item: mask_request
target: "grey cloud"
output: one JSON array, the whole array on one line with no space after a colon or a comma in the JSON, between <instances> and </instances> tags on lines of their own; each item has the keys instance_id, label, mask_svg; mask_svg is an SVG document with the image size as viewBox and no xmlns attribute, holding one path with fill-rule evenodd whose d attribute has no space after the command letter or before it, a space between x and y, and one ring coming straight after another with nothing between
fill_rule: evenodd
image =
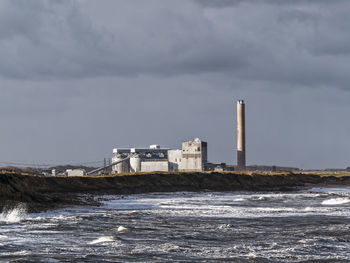
<instances>
[{"instance_id":1,"label":"grey cloud","mask_svg":"<svg viewBox=\"0 0 350 263\"><path fill-rule=\"evenodd\" d=\"M345 122L349 111L348 95L350 76L348 72L349 57L348 16L350 5L348 1L210 1L168 0L99 1L87 0L51 0L2 0L0 4L0 115L2 126L0 141L0 160L26 161L97 160L110 156L113 147L146 146L155 142L165 147L178 148L181 141L198 137L209 142L209 161L234 163L234 104L236 99L245 98L247 105L247 156L249 164L273 164L306 167L348 167L350 142L348 138L349 122Z\"/></svg>"},{"instance_id":2,"label":"grey cloud","mask_svg":"<svg viewBox=\"0 0 350 263\"><path fill-rule=\"evenodd\" d=\"M208 7L216 8L220 8L227 7L239 4L243 2L245 0L219 0L215 1L209 0L195 0L197 4Z\"/></svg>"},{"instance_id":3,"label":"grey cloud","mask_svg":"<svg viewBox=\"0 0 350 263\"><path fill-rule=\"evenodd\" d=\"M127 76L132 77L143 74L170 76L188 74L219 73L223 78L250 81L266 81L287 86L315 86L323 84L344 89L350 78L345 66L350 62L346 55L349 51L347 31L349 21L346 17L350 7L348 2L338 1L331 5L326 5L327 1L181 1L175 3L171 1L128 2L120 1L105 2L83 1L58 1L8 0L2 2L0 25L0 75L6 78L39 79L79 78L109 76ZM224 7L223 8L206 10L208 5ZM112 6L113 12L107 13Z\"/></svg>"},{"instance_id":4,"label":"grey cloud","mask_svg":"<svg viewBox=\"0 0 350 263\"><path fill-rule=\"evenodd\" d=\"M32 1L17 0L13 1L2 1L2 8L0 34L0 45L1 49L0 54L2 58L0 65L0 72L2 76L13 78L36 79L43 79L55 76L79 76L85 61L83 51L87 53L93 49L98 52L95 45L100 36L92 29L89 21L82 16L73 1L42 1L44 0Z\"/></svg>"},{"instance_id":5,"label":"grey cloud","mask_svg":"<svg viewBox=\"0 0 350 263\"><path fill-rule=\"evenodd\" d=\"M232 6L240 4L247 4L245 3L253 4L257 4L257 5L262 3L264 4L279 5L290 5L294 6L297 5L324 4L329 4L331 5L335 3L333 1L325 0L195 0L197 4L208 7L213 8L223 8ZM340 0L337 2L345 2L348 0Z\"/></svg>"}]
</instances>

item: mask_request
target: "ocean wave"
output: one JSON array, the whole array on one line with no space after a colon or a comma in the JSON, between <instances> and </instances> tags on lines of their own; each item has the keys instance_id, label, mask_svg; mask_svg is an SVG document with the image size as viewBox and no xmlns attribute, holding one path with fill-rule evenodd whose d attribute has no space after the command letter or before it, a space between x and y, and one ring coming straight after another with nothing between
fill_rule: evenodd
<instances>
[{"instance_id":1,"label":"ocean wave","mask_svg":"<svg viewBox=\"0 0 350 263\"><path fill-rule=\"evenodd\" d=\"M349 205L322 205L323 201L338 198L350 199L350 193L335 194L323 193L319 194L299 192L287 193L269 193L253 192L252 195L241 193L198 193L144 194L140 196L126 196L122 199L118 196L111 196L104 206L93 207L79 206L46 212L23 214L21 223L9 224L0 222L1 229L0 242L0 261L10 259L14 261L35 259L46 262L71 261L105 261L122 262L149 261L204 261L208 262L219 261L241 262L260 261L288 262L311 261L348 261L349 247L346 229L350 216ZM7 209L7 213L3 212L0 216L9 220L19 211ZM138 210L119 210L121 203L126 209L129 204L133 208L140 206ZM234 201L240 198L245 198L243 202Z\"/></svg>"},{"instance_id":2,"label":"ocean wave","mask_svg":"<svg viewBox=\"0 0 350 263\"><path fill-rule=\"evenodd\" d=\"M244 198L236 198L232 200L232 201L236 202L243 201L247 200Z\"/></svg>"},{"instance_id":3,"label":"ocean wave","mask_svg":"<svg viewBox=\"0 0 350 263\"><path fill-rule=\"evenodd\" d=\"M20 204L13 208L4 208L3 212L0 215L0 222L11 223L17 223L25 219L27 213L27 209L25 205L24 204Z\"/></svg>"},{"instance_id":4,"label":"ocean wave","mask_svg":"<svg viewBox=\"0 0 350 263\"><path fill-rule=\"evenodd\" d=\"M104 236L99 238L98 238L88 243L88 244L93 245L93 244L97 244L109 242L114 242L115 240L113 236Z\"/></svg>"},{"instance_id":5,"label":"ocean wave","mask_svg":"<svg viewBox=\"0 0 350 263\"><path fill-rule=\"evenodd\" d=\"M123 226L119 226L117 230L119 232L125 232L129 231L129 228Z\"/></svg>"},{"instance_id":6,"label":"ocean wave","mask_svg":"<svg viewBox=\"0 0 350 263\"><path fill-rule=\"evenodd\" d=\"M218 226L218 229L227 229L231 227L231 225L229 224L222 224Z\"/></svg>"},{"instance_id":7,"label":"ocean wave","mask_svg":"<svg viewBox=\"0 0 350 263\"><path fill-rule=\"evenodd\" d=\"M322 205L336 205L345 204L350 202L350 199L348 198L344 198L340 197L338 198L334 198L326 200L325 199L322 203Z\"/></svg>"}]
</instances>

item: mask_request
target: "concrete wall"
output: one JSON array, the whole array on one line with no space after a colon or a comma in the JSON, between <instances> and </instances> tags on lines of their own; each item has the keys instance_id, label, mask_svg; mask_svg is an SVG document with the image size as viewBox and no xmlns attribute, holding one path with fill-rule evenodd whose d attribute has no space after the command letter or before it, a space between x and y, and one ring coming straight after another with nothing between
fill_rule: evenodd
<instances>
[{"instance_id":1,"label":"concrete wall","mask_svg":"<svg viewBox=\"0 0 350 263\"><path fill-rule=\"evenodd\" d=\"M178 150L178 149L176 150L168 150L168 155L169 167L169 171L178 171L179 169L180 164L182 160L182 150Z\"/></svg>"},{"instance_id":2,"label":"concrete wall","mask_svg":"<svg viewBox=\"0 0 350 263\"><path fill-rule=\"evenodd\" d=\"M161 171L169 171L169 162L167 161L163 161L164 160L160 161L142 161L141 164L141 171L144 172Z\"/></svg>"},{"instance_id":3,"label":"concrete wall","mask_svg":"<svg viewBox=\"0 0 350 263\"><path fill-rule=\"evenodd\" d=\"M208 157L207 156L207 142L201 141L201 145L202 159L202 170L205 171L207 170Z\"/></svg>"},{"instance_id":4,"label":"concrete wall","mask_svg":"<svg viewBox=\"0 0 350 263\"><path fill-rule=\"evenodd\" d=\"M182 171L201 171L206 170L207 156L207 143L203 142L198 139L191 141L182 142L182 157L181 161L179 165L179 170Z\"/></svg>"},{"instance_id":5,"label":"concrete wall","mask_svg":"<svg viewBox=\"0 0 350 263\"><path fill-rule=\"evenodd\" d=\"M66 170L67 177L68 176L85 176L86 174L85 170L79 169L70 169Z\"/></svg>"}]
</instances>

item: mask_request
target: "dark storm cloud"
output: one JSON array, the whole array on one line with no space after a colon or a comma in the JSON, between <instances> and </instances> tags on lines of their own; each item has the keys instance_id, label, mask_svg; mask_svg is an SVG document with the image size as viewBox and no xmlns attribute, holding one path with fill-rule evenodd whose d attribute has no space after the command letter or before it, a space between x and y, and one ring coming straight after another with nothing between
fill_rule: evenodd
<instances>
[{"instance_id":1,"label":"dark storm cloud","mask_svg":"<svg viewBox=\"0 0 350 263\"><path fill-rule=\"evenodd\" d=\"M231 6L244 3L257 4L262 3L266 4L279 5L299 5L320 4L335 4L331 1L327 0L194 0L200 5L211 7L218 8ZM338 2L343 1L341 2L345 2L348 0L339 0Z\"/></svg>"},{"instance_id":2,"label":"dark storm cloud","mask_svg":"<svg viewBox=\"0 0 350 263\"><path fill-rule=\"evenodd\" d=\"M209 142L209 161L234 163L234 101L243 97L247 103L247 159L250 164L273 164L305 167L348 166L350 142L348 138L349 123L345 121L349 112L348 95L350 76L348 71L350 49L349 20L350 1L246 0L242 1L148 0L121 1L117 0L1 0L0 8L0 118L3 125L0 138L0 160L51 162L63 160L98 160L110 156L113 147L145 146L156 143L165 147L178 148L181 141L199 137Z\"/></svg>"},{"instance_id":3,"label":"dark storm cloud","mask_svg":"<svg viewBox=\"0 0 350 263\"><path fill-rule=\"evenodd\" d=\"M107 76L135 76L139 74L168 75L211 73L219 73L229 80L238 79L270 82L272 86L283 83L287 85L304 86L327 85L344 88L350 80L347 68L349 61L349 20L350 3L345 1L334 1L330 6L329 1L177 1L129 1L76 1L8 0L1 2L0 29L0 75L7 78L42 79L73 78ZM110 7L114 12L109 14L110 18L106 21Z\"/></svg>"}]
</instances>

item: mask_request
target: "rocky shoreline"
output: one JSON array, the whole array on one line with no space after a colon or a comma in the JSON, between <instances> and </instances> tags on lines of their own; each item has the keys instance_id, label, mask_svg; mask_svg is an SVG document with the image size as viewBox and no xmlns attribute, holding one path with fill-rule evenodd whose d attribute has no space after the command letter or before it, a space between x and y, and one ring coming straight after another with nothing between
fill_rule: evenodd
<instances>
[{"instance_id":1,"label":"rocky shoreline","mask_svg":"<svg viewBox=\"0 0 350 263\"><path fill-rule=\"evenodd\" d=\"M322 176L315 174L291 173L289 172L272 174L256 173L219 172L163 173L158 172L156 173L144 173L125 175L118 175L75 177L47 177L28 175L5 173L0 175L0 209L19 203L25 203L29 212L37 212L45 210L55 209L60 207L76 205L98 205L94 198L95 195L106 194L128 194L154 192L201 191L288 191L306 187L338 185L350 185L350 176Z\"/></svg>"}]
</instances>

